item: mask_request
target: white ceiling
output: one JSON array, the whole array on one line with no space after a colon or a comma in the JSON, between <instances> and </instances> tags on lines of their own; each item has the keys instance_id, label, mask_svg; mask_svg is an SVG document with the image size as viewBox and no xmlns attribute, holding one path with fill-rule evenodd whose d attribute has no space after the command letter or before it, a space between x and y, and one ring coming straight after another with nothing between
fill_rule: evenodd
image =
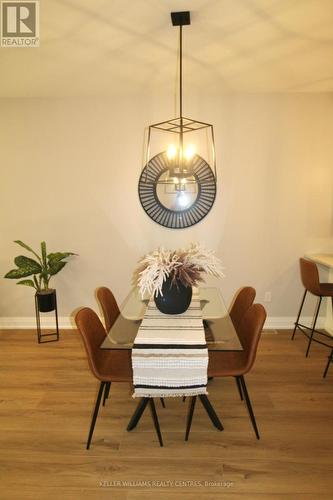
<instances>
[{"instance_id":1,"label":"white ceiling","mask_svg":"<svg viewBox=\"0 0 333 500\"><path fill-rule=\"evenodd\" d=\"M0 48L0 97L40 96L98 96L133 93L134 95L146 90L174 88L179 29L172 27L169 12L174 11L191 10L192 25L184 28L184 62L185 82L212 94L226 92L320 92L333 91L333 0L66 0L40 0L40 49Z\"/></svg>"}]
</instances>

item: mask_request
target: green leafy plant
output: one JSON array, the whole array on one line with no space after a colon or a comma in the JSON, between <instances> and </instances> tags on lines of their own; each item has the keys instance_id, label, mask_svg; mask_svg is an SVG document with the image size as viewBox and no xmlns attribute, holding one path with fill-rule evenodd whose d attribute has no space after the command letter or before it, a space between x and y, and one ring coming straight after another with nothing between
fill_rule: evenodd
<instances>
[{"instance_id":1,"label":"green leafy plant","mask_svg":"<svg viewBox=\"0 0 333 500\"><path fill-rule=\"evenodd\" d=\"M18 268L10 270L3 278L16 279L26 278L32 275L32 279L23 279L17 282L18 285L23 285L35 288L37 292L45 291L49 290L49 282L51 278L64 268L67 263L64 259L77 254L70 252L59 252L47 254L46 245L45 241L41 242L41 254L39 255L31 248L20 240L13 241L30 252L37 258L35 259L20 255L13 260L17 267Z\"/></svg>"}]
</instances>

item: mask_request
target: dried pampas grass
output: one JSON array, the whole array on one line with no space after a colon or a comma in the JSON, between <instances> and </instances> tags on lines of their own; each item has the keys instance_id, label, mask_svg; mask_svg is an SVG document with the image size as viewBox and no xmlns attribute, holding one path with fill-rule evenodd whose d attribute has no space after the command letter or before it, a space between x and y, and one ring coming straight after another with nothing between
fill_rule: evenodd
<instances>
[{"instance_id":1,"label":"dried pampas grass","mask_svg":"<svg viewBox=\"0 0 333 500\"><path fill-rule=\"evenodd\" d=\"M198 243L191 243L187 249L181 249L174 251L167 250L160 248L146 255L139 261L139 265L134 274L134 281L138 286L142 297L147 293L150 295L162 295L162 288L163 284L167 278L171 278L173 284L177 286L179 282L186 286L195 286L200 282L204 281L202 275L204 273L221 278L224 276L221 261L215 256L215 252L207 249Z\"/></svg>"}]
</instances>

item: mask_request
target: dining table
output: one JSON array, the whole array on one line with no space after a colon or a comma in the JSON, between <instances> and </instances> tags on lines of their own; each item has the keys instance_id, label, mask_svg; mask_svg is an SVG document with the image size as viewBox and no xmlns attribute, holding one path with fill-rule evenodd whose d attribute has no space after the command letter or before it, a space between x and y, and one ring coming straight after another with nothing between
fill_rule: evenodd
<instances>
[{"instance_id":1,"label":"dining table","mask_svg":"<svg viewBox=\"0 0 333 500\"><path fill-rule=\"evenodd\" d=\"M209 351L242 351L243 349L223 299L222 294L220 289L216 287L201 287L198 289L207 346ZM138 288L134 287L128 294L120 308L120 313L104 340L101 346L102 349L124 349L131 350L141 323L144 317L149 301L149 297L141 297Z\"/></svg>"},{"instance_id":2,"label":"dining table","mask_svg":"<svg viewBox=\"0 0 333 500\"><path fill-rule=\"evenodd\" d=\"M212 351L242 351L243 348L225 304L221 291L218 287L199 287L196 291L199 297L206 342L209 356ZM135 341L138 331L147 309L150 298L149 296L141 297L138 287L133 287L126 297L120 308L120 313L105 338L101 345L101 349L114 350L124 350L131 351ZM223 430L223 426L207 396L200 394L200 399L210 419L215 427L220 430ZM146 403L144 399L139 404L128 425L127 430L130 431L137 425L142 415Z\"/></svg>"}]
</instances>

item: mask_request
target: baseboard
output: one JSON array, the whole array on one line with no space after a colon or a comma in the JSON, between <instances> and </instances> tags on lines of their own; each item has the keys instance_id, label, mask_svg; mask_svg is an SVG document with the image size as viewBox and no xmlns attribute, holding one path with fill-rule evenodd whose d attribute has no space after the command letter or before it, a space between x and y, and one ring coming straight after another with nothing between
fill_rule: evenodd
<instances>
[{"instance_id":1,"label":"baseboard","mask_svg":"<svg viewBox=\"0 0 333 500\"><path fill-rule=\"evenodd\" d=\"M266 321L264 326L265 330L276 329L293 329L295 324L296 318L294 317L267 317ZM312 325L313 317L302 317L302 323L305 325ZM320 329L324 327L325 319L323 318L318 318L316 328Z\"/></svg>"},{"instance_id":2,"label":"baseboard","mask_svg":"<svg viewBox=\"0 0 333 500\"><path fill-rule=\"evenodd\" d=\"M36 326L36 321L35 317L0 317L0 329L34 329ZM268 317L264 326L265 330L288 329L292 329L294 327L295 317ZM73 318L64 316L58 318L59 322L59 329L75 329L76 327ZM42 326L46 328L53 328L55 323L54 317L43 317L43 321ZM313 318L311 317L304 317L302 320L303 324L311 325ZM324 318L319 318L317 324L317 328L324 328Z\"/></svg>"},{"instance_id":3,"label":"baseboard","mask_svg":"<svg viewBox=\"0 0 333 500\"><path fill-rule=\"evenodd\" d=\"M2 317L0 320L0 329L36 329L36 317ZM69 317L58 317L58 323L60 329L72 329L76 328L76 326L73 319ZM42 317L42 327L47 329L55 327L55 320L54 316L52 317Z\"/></svg>"}]
</instances>

